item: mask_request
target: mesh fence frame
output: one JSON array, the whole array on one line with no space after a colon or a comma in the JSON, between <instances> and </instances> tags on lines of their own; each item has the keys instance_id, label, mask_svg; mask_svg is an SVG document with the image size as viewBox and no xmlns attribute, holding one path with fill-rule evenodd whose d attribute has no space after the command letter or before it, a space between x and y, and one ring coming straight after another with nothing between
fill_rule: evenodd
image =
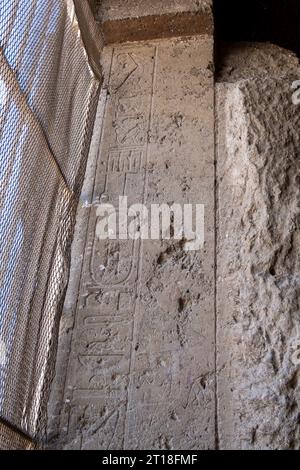
<instances>
[{"instance_id":1,"label":"mesh fence frame","mask_svg":"<svg viewBox=\"0 0 300 470\"><path fill-rule=\"evenodd\" d=\"M83 181L101 81L99 54L102 44L87 0L0 0L0 419L17 429L36 442L42 443L45 438L47 417L46 409L54 368L60 316L68 279L70 250L75 221L75 215ZM6 426L0 423L0 448L22 447L23 438L16 440Z\"/></svg>"}]
</instances>

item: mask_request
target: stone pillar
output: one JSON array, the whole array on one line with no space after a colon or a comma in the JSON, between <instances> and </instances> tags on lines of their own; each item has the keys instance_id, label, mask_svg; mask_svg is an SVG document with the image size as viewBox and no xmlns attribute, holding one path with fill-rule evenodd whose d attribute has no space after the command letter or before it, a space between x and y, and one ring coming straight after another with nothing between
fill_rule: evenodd
<instances>
[{"instance_id":1,"label":"stone pillar","mask_svg":"<svg viewBox=\"0 0 300 470\"><path fill-rule=\"evenodd\" d=\"M218 118L217 135L218 201L217 315L218 385L217 389L220 443L222 449L298 449L300 444L299 427L299 387L300 369L294 358L300 331L300 310L299 306L300 284L300 167L299 163L300 147L300 108L292 103L292 82L300 77L299 61L290 53L272 45L234 45L225 53L223 68L217 87L217 112Z\"/></svg>"}]
</instances>

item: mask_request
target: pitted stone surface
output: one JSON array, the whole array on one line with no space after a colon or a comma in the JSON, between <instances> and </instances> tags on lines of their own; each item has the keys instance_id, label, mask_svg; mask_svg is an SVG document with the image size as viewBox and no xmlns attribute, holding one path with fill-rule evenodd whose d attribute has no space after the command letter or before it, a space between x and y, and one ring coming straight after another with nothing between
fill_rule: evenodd
<instances>
[{"instance_id":1,"label":"pitted stone surface","mask_svg":"<svg viewBox=\"0 0 300 470\"><path fill-rule=\"evenodd\" d=\"M292 103L292 82L299 77L300 69L295 57L275 46L249 46L235 45L235 51L240 50L240 55L228 53L220 80L225 82L217 84L218 128L218 212L217 303L218 399L220 448L239 449L300 449L299 422L299 365L292 361L299 336L300 248L300 168L299 164L300 142L299 136L300 122L299 108Z\"/></svg>"},{"instance_id":2,"label":"pitted stone surface","mask_svg":"<svg viewBox=\"0 0 300 470\"><path fill-rule=\"evenodd\" d=\"M187 252L184 248L185 241L100 241L96 236L97 215L95 206L81 210L79 225L88 224L86 241L79 243L78 253L84 252L83 264L76 256L72 276L80 282L72 281L62 321L61 342L58 360L59 367L53 390L49 436L55 448L73 449L212 449L215 445L215 397L214 226L214 98L212 65L213 43L211 38L196 36L105 48L103 58L107 94L95 178L89 177L86 183L89 202L103 200L117 206L119 196L127 195L129 204L193 203L205 205L205 247L199 251ZM89 187L94 187L93 196Z\"/></svg>"}]
</instances>

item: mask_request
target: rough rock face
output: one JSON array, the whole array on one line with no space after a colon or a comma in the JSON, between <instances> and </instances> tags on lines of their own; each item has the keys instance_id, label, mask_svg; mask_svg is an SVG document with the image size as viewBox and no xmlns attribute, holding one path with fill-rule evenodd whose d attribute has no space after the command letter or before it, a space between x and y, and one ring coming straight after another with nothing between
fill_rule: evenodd
<instances>
[{"instance_id":1,"label":"rough rock face","mask_svg":"<svg viewBox=\"0 0 300 470\"><path fill-rule=\"evenodd\" d=\"M292 103L292 81L300 78L300 69L296 58L289 53L271 45L235 45L225 57L217 88L218 138L217 150L218 170L218 207L217 322L219 431L221 448L252 449L298 449L300 445L300 370L294 358L300 334L300 171L300 108Z\"/></svg>"}]
</instances>

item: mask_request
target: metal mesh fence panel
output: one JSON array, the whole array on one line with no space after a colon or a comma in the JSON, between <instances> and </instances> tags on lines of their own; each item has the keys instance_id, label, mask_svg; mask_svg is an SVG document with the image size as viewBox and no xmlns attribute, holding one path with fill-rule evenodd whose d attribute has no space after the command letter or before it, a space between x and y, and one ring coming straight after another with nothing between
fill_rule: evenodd
<instances>
[{"instance_id":1,"label":"metal mesh fence panel","mask_svg":"<svg viewBox=\"0 0 300 470\"><path fill-rule=\"evenodd\" d=\"M46 405L54 369L59 320L68 278L69 256L77 205L83 180L101 79L101 71L98 64L101 42L87 0L0 0L0 418L37 442L43 442L46 424ZM0 447L8 449L10 438L2 423L0 434Z\"/></svg>"},{"instance_id":2,"label":"metal mesh fence panel","mask_svg":"<svg viewBox=\"0 0 300 470\"><path fill-rule=\"evenodd\" d=\"M0 434L1 450L12 450L10 449L19 450L38 450L42 448L29 437L19 431L12 428L4 422L0 422Z\"/></svg>"}]
</instances>

